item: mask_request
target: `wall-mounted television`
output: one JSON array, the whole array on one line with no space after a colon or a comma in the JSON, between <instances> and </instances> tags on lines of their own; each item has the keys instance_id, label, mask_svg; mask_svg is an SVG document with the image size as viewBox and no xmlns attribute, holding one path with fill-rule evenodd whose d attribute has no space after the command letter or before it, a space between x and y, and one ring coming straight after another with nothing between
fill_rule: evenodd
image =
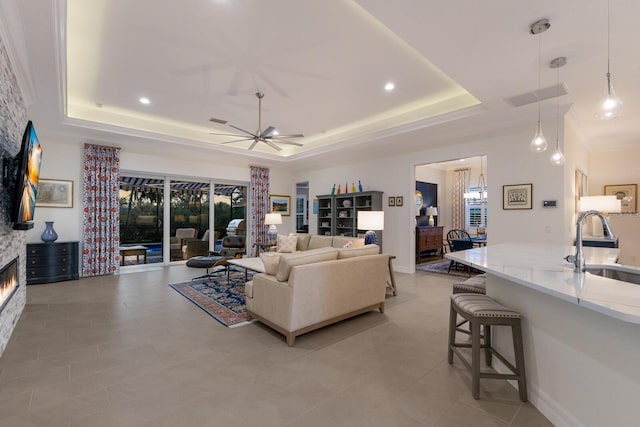
<instances>
[{"instance_id":1,"label":"wall-mounted television","mask_svg":"<svg viewBox=\"0 0 640 427\"><path fill-rule=\"evenodd\" d=\"M17 156L13 159L13 170L10 176L13 177L12 204L10 221L13 222L13 228L19 230L26 230L34 227L33 222L38 185L42 153L42 149L38 139L32 122L29 120L23 135L21 149Z\"/></svg>"}]
</instances>

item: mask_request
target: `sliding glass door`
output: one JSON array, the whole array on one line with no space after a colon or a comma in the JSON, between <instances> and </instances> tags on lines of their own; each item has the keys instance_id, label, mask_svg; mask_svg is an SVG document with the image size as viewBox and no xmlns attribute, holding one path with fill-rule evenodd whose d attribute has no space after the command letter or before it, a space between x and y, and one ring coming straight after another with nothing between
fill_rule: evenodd
<instances>
[{"instance_id":1,"label":"sliding glass door","mask_svg":"<svg viewBox=\"0 0 640 427\"><path fill-rule=\"evenodd\" d=\"M246 235L247 189L246 185L215 183L209 180L185 179L167 176L161 177L152 177L131 173L123 173L120 182L120 228L121 254L125 257L123 265L180 261L187 259L192 256L207 255L211 249L219 249L223 237L228 234ZM169 200L165 207L165 199Z\"/></svg>"}]
</instances>

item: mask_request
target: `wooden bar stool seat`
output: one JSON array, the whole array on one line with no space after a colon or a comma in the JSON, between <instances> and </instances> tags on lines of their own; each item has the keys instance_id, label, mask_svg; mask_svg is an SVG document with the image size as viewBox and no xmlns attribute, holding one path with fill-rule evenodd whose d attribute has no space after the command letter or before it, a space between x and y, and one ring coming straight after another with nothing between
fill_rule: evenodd
<instances>
[{"instance_id":1,"label":"wooden bar stool seat","mask_svg":"<svg viewBox=\"0 0 640 427\"><path fill-rule=\"evenodd\" d=\"M488 296L475 293L459 293L451 295L449 330L448 361L452 365L454 352L472 373L472 392L474 399L479 399L480 378L517 380L520 399L524 402L528 401L527 394L523 343L520 314L500 304ZM512 330L515 360L515 367L491 346L491 326L510 326ZM480 372L480 350L484 348L486 366L491 366L493 354L497 357L513 374L501 374L493 372ZM470 323L472 340L471 344L456 342L457 320L458 315ZM471 364L470 364L458 348L472 348ZM484 327L484 345L481 341L480 326Z\"/></svg>"}]
</instances>

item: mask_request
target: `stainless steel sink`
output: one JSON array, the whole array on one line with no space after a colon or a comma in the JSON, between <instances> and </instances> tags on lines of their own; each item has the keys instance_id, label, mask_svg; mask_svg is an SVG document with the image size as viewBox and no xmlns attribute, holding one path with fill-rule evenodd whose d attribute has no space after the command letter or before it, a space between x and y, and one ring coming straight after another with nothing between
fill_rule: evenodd
<instances>
[{"instance_id":1,"label":"stainless steel sink","mask_svg":"<svg viewBox=\"0 0 640 427\"><path fill-rule=\"evenodd\" d=\"M603 277L617 280L635 284L640 284L640 270L635 270L621 266L587 266L585 269L586 272Z\"/></svg>"}]
</instances>

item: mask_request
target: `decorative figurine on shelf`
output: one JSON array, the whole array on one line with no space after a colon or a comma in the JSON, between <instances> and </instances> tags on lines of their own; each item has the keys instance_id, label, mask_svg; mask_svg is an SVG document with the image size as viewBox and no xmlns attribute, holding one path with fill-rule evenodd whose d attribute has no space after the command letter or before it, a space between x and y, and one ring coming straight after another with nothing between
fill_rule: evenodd
<instances>
[{"instance_id":1,"label":"decorative figurine on shelf","mask_svg":"<svg viewBox=\"0 0 640 427\"><path fill-rule=\"evenodd\" d=\"M346 182L345 185L345 194L349 193L348 192L348 182Z\"/></svg>"},{"instance_id":2,"label":"decorative figurine on shelf","mask_svg":"<svg viewBox=\"0 0 640 427\"><path fill-rule=\"evenodd\" d=\"M360 180L358 180L358 190L359 192L363 192L363 187Z\"/></svg>"},{"instance_id":3,"label":"decorative figurine on shelf","mask_svg":"<svg viewBox=\"0 0 640 427\"><path fill-rule=\"evenodd\" d=\"M341 189L340 185L338 185L337 194L341 194Z\"/></svg>"},{"instance_id":4,"label":"decorative figurine on shelf","mask_svg":"<svg viewBox=\"0 0 640 427\"><path fill-rule=\"evenodd\" d=\"M352 182L352 186L351 189L352 193L358 192L357 191L357 190L355 185L356 184Z\"/></svg>"},{"instance_id":5,"label":"decorative figurine on shelf","mask_svg":"<svg viewBox=\"0 0 640 427\"><path fill-rule=\"evenodd\" d=\"M331 195L334 195L336 190L336 187L334 183L331 191Z\"/></svg>"}]
</instances>

